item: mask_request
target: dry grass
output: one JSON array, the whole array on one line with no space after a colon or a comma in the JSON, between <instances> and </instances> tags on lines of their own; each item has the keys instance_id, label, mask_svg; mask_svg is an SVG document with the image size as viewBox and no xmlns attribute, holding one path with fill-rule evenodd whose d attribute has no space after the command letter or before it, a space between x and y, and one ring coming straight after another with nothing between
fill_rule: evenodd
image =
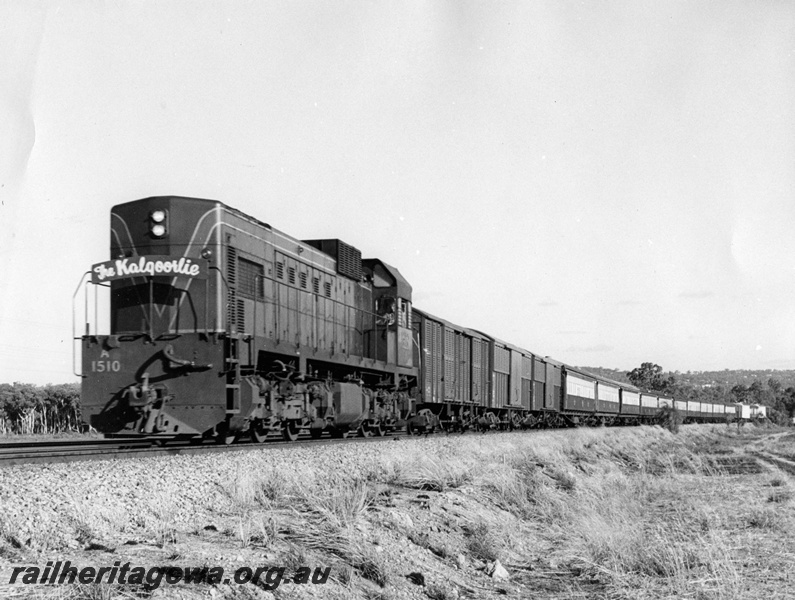
<instances>
[{"instance_id":1,"label":"dry grass","mask_svg":"<svg viewBox=\"0 0 795 600\"><path fill-rule=\"evenodd\" d=\"M474 558L487 562L492 562L501 558L501 539L486 523L480 522L468 528L467 529L467 543L469 552Z\"/></svg>"},{"instance_id":2,"label":"dry grass","mask_svg":"<svg viewBox=\"0 0 795 600\"><path fill-rule=\"evenodd\" d=\"M535 449L532 443L510 461L488 469L478 482L481 490L489 500L523 520L543 525L546 538L555 549L555 564L567 564L572 570L599 580L620 597L631 589L642 590L649 596L698 594L703 597L736 598L743 586L733 555L730 537L720 528L727 523L709 506L687 501L680 492L684 480L711 481L702 475L720 476L695 450L714 434L698 431L683 439L649 428L640 428L637 433L607 432L600 437L590 430L574 436L562 448L554 443ZM748 517L755 527L778 527L777 512L760 509ZM789 494L780 494L784 502Z\"/></svg>"},{"instance_id":3,"label":"dry grass","mask_svg":"<svg viewBox=\"0 0 795 600\"><path fill-rule=\"evenodd\" d=\"M780 511L776 507L760 506L751 509L746 517L748 526L752 528L767 529L772 529L779 530L784 526L785 521Z\"/></svg>"},{"instance_id":4,"label":"dry grass","mask_svg":"<svg viewBox=\"0 0 795 600\"><path fill-rule=\"evenodd\" d=\"M420 456L401 467L390 482L399 486L430 491L442 492L451 489L456 489L468 483L472 480L477 464L470 461L458 461L450 457L440 457Z\"/></svg>"}]
</instances>

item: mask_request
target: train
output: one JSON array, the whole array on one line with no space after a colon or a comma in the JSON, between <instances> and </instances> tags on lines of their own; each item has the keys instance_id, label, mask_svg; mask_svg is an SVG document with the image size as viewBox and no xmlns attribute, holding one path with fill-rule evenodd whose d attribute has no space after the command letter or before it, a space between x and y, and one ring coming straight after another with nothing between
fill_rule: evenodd
<instances>
[{"instance_id":1,"label":"train","mask_svg":"<svg viewBox=\"0 0 795 600\"><path fill-rule=\"evenodd\" d=\"M81 379L81 414L88 425L109 436L140 436L200 442L209 438L228 445L245 435L257 443L276 436L292 442L302 433L314 437L381 436L397 430L413 433L489 429L653 423L663 406L676 407L686 422L722 422L737 415L735 405L692 402L654 393L595 375L473 329L458 325L413 306L411 285L395 267L378 258L363 258L358 248L339 238L300 240L219 201L177 196L154 196L117 205L110 210L110 258L87 269L73 297L76 372Z\"/></svg>"}]
</instances>

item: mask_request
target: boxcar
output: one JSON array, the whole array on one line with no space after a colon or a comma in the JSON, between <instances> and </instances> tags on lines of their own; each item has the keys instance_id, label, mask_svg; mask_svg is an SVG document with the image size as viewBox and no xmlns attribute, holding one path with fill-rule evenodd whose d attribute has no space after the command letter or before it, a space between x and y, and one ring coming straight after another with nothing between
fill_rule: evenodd
<instances>
[{"instance_id":1,"label":"boxcar","mask_svg":"<svg viewBox=\"0 0 795 600\"><path fill-rule=\"evenodd\" d=\"M438 418L443 426L464 425L472 421L482 408L488 405L490 385L490 361L487 338L477 332L461 327L423 311L414 310L415 362L419 367L421 392L416 404L419 410L430 409Z\"/></svg>"},{"instance_id":2,"label":"boxcar","mask_svg":"<svg viewBox=\"0 0 795 600\"><path fill-rule=\"evenodd\" d=\"M471 341L471 365L472 369L471 374L471 396L473 405L481 412L489 406L491 395L490 379L491 367L491 362L490 341L487 336L475 330L467 329L465 330Z\"/></svg>"},{"instance_id":3,"label":"boxcar","mask_svg":"<svg viewBox=\"0 0 795 600\"><path fill-rule=\"evenodd\" d=\"M562 400L563 388L562 384L563 372L563 364L548 357L540 358L535 356L534 361L534 395L536 396L540 394L543 399L543 411L551 413L559 413L562 409Z\"/></svg>"},{"instance_id":4,"label":"boxcar","mask_svg":"<svg viewBox=\"0 0 795 600\"><path fill-rule=\"evenodd\" d=\"M486 351L490 368L487 372L489 380L488 408L496 420L503 424L518 426L522 423L528 407L532 405L533 387L532 383L533 355L529 352L486 334L480 333L487 343L481 346L481 351Z\"/></svg>"}]
</instances>

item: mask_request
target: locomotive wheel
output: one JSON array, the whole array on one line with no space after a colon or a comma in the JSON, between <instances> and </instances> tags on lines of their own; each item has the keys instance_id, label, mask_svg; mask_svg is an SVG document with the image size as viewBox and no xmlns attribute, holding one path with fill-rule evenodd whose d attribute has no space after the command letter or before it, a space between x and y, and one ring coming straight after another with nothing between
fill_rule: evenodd
<instances>
[{"instance_id":1,"label":"locomotive wheel","mask_svg":"<svg viewBox=\"0 0 795 600\"><path fill-rule=\"evenodd\" d=\"M330 429L331 437L337 439L341 439L348 438L351 432L347 428L339 427L333 427Z\"/></svg>"},{"instance_id":2,"label":"locomotive wheel","mask_svg":"<svg viewBox=\"0 0 795 600\"><path fill-rule=\"evenodd\" d=\"M382 437L385 435L385 431L381 422L379 421L374 425L370 428L373 435L377 437Z\"/></svg>"},{"instance_id":3,"label":"locomotive wheel","mask_svg":"<svg viewBox=\"0 0 795 600\"><path fill-rule=\"evenodd\" d=\"M372 436L371 426L365 423L363 423L358 429L358 433L359 437L363 437L367 438Z\"/></svg>"},{"instance_id":4,"label":"locomotive wheel","mask_svg":"<svg viewBox=\"0 0 795 600\"><path fill-rule=\"evenodd\" d=\"M215 440L217 444L222 445L230 445L235 443L239 437L237 433L233 432L220 431L216 436Z\"/></svg>"},{"instance_id":5,"label":"locomotive wheel","mask_svg":"<svg viewBox=\"0 0 795 600\"><path fill-rule=\"evenodd\" d=\"M216 426L214 436L215 443L219 445L230 445L236 442L239 437L239 432L235 431L230 431L226 423L223 423Z\"/></svg>"},{"instance_id":6,"label":"locomotive wheel","mask_svg":"<svg viewBox=\"0 0 795 600\"><path fill-rule=\"evenodd\" d=\"M324 429L322 428L310 428L309 432L312 439L320 439L322 436Z\"/></svg>"},{"instance_id":7,"label":"locomotive wheel","mask_svg":"<svg viewBox=\"0 0 795 600\"><path fill-rule=\"evenodd\" d=\"M419 436L424 432L425 428L417 426L409 422L406 429L407 435L415 435Z\"/></svg>"},{"instance_id":8,"label":"locomotive wheel","mask_svg":"<svg viewBox=\"0 0 795 600\"><path fill-rule=\"evenodd\" d=\"M296 441L298 437L299 433L299 429L297 424L294 420L289 420L284 422L282 430L283 436L285 441L292 442Z\"/></svg>"},{"instance_id":9,"label":"locomotive wheel","mask_svg":"<svg viewBox=\"0 0 795 600\"><path fill-rule=\"evenodd\" d=\"M250 428L250 434L253 441L257 443L264 443L267 437L268 431L261 420L258 419L251 423Z\"/></svg>"}]
</instances>

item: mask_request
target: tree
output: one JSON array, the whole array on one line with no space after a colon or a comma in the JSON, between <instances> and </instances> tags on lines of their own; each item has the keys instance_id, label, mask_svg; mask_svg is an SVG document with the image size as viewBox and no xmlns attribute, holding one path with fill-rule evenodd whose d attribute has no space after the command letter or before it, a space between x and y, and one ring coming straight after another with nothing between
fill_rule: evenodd
<instances>
[{"instance_id":1,"label":"tree","mask_svg":"<svg viewBox=\"0 0 795 600\"><path fill-rule=\"evenodd\" d=\"M37 423L37 410L43 405L44 397L43 391L33 385L16 382L11 386L4 386L0 392L0 404L2 405L3 429L12 431L16 433L35 433Z\"/></svg>"},{"instance_id":2,"label":"tree","mask_svg":"<svg viewBox=\"0 0 795 600\"><path fill-rule=\"evenodd\" d=\"M38 433L54 433L78 429L80 425L80 392L78 384L49 385L42 387L17 382L12 385L0 383L0 434L19 433L25 434Z\"/></svg>"},{"instance_id":3,"label":"tree","mask_svg":"<svg viewBox=\"0 0 795 600\"><path fill-rule=\"evenodd\" d=\"M649 362L645 362L639 367L626 374L632 384L639 388L650 391L655 391L665 393L671 393L676 385L676 379L672 376L664 377L662 367L656 364Z\"/></svg>"},{"instance_id":4,"label":"tree","mask_svg":"<svg viewBox=\"0 0 795 600\"><path fill-rule=\"evenodd\" d=\"M78 384L65 384L53 385L45 385L44 392L48 402L46 407L49 420L49 428L54 432L77 430L80 425L81 416L80 411L80 390Z\"/></svg>"},{"instance_id":5,"label":"tree","mask_svg":"<svg viewBox=\"0 0 795 600\"><path fill-rule=\"evenodd\" d=\"M782 403L790 418L795 417L795 387L789 387L785 392L781 399L782 399Z\"/></svg>"},{"instance_id":6,"label":"tree","mask_svg":"<svg viewBox=\"0 0 795 600\"><path fill-rule=\"evenodd\" d=\"M733 402L741 402L748 403L750 399L749 389L745 386L741 384L737 384L732 387L730 391L733 398Z\"/></svg>"}]
</instances>

